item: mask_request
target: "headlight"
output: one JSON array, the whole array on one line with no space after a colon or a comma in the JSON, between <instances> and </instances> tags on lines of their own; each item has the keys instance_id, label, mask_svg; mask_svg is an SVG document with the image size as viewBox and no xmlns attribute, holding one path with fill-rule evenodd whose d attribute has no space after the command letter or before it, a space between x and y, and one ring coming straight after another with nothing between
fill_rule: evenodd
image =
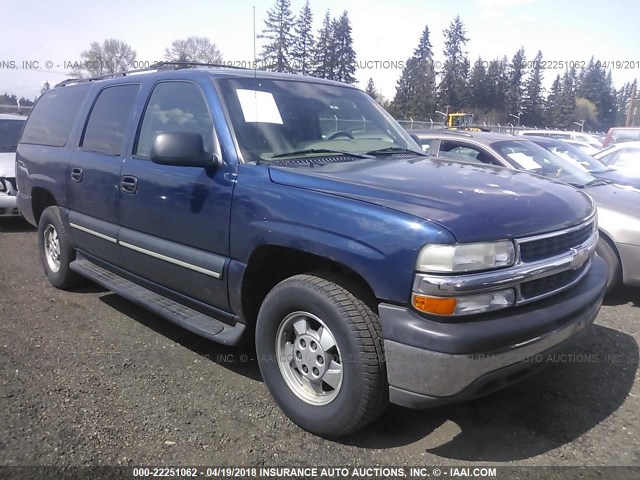
<instances>
[{"instance_id":1,"label":"headlight","mask_svg":"<svg viewBox=\"0 0 640 480\"><path fill-rule=\"evenodd\" d=\"M501 242L445 245L437 244L424 246L418 256L416 269L421 272L430 273L450 273L480 271L509 266L515 262L515 249L512 241L499 241Z\"/></svg>"},{"instance_id":2,"label":"headlight","mask_svg":"<svg viewBox=\"0 0 640 480\"><path fill-rule=\"evenodd\" d=\"M412 298L412 305L417 310L426 313L444 316L480 314L513 306L515 301L515 291L511 288L483 293L467 295L455 297L436 297L413 293Z\"/></svg>"}]
</instances>

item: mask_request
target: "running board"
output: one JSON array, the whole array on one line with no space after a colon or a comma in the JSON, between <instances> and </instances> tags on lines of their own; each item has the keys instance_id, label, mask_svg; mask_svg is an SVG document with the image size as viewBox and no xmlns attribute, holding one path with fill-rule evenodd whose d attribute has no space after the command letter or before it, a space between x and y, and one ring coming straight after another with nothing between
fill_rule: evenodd
<instances>
[{"instance_id":1,"label":"running board","mask_svg":"<svg viewBox=\"0 0 640 480\"><path fill-rule=\"evenodd\" d=\"M139 305L168 320L199 335L216 342L228 345L235 345L239 343L246 327L244 324L237 322L234 327L156 293L95 264L85 258L80 257L69 265L72 270L85 277L134 303Z\"/></svg>"}]
</instances>

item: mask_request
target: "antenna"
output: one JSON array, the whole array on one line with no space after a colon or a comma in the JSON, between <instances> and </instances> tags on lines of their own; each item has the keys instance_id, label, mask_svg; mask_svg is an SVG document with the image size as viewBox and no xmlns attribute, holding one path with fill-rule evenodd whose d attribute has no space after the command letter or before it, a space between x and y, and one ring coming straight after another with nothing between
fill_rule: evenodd
<instances>
[{"instance_id":1,"label":"antenna","mask_svg":"<svg viewBox=\"0 0 640 480\"><path fill-rule=\"evenodd\" d=\"M253 9L253 46L254 66L253 64L254 70L254 80L257 85L257 64L256 41L256 8L254 4ZM260 165L260 158L258 152L258 142L257 135L254 134L255 143L256 165ZM254 102L256 110L256 119L257 117L257 98L255 102Z\"/></svg>"},{"instance_id":2,"label":"antenna","mask_svg":"<svg viewBox=\"0 0 640 480\"><path fill-rule=\"evenodd\" d=\"M253 45L254 75L257 76L257 63L256 42L256 8L254 4L253 9Z\"/></svg>"}]
</instances>

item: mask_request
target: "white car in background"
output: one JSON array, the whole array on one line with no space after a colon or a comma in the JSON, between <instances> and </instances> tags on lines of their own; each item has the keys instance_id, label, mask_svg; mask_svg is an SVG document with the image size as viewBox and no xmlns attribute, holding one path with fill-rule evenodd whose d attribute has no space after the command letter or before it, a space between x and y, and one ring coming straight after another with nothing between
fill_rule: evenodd
<instances>
[{"instance_id":1,"label":"white car in background","mask_svg":"<svg viewBox=\"0 0 640 480\"><path fill-rule=\"evenodd\" d=\"M0 217L16 216L20 215L16 204L17 196L15 161L16 159L16 148L27 117L13 114L0 114Z\"/></svg>"},{"instance_id":2,"label":"white car in background","mask_svg":"<svg viewBox=\"0 0 640 480\"><path fill-rule=\"evenodd\" d=\"M594 157L605 165L628 175L636 176L640 176L640 141L631 141L616 144L593 155Z\"/></svg>"},{"instance_id":3,"label":"white car in background","mask_svg":"<svg viewBox=\"0 0 640 480\"><path fill-rule=\"evenodd\" d=\"M601 149L594 146L586 142L580 140L566 139L561 140L565 142L578 148L584 152L588 155L592 156L599 152Z\"/></svg>"},{"instance_id":4,"label":"white car in background","mask_svg":"<svg viewBox=\"0 0 640 480\"><path fill-rule=\"evenodd\" d=\"M582 132L559 130L528 129L522 129L515 132L517 135L530 136L537 136L554 138L562 140L575 140L588 143L599 150L603 145L599 138L594 135Z\"/></svg>"}]
</instances>

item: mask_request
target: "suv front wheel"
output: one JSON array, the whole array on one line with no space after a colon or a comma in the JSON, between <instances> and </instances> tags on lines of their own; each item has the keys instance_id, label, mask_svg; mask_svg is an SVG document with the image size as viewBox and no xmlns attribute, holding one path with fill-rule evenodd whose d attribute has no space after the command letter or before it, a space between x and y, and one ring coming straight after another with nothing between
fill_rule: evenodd
<instances>
[{"instance_id":1,"label":"suv front wheel","mask_svg":"<svg viewBox=\"0 0 640 480\"><path fill-rule=\"evenodd\" d=\"M76 255L59 207L55 206L49 206L43 212L38 223L39 247L40 259L46 275L50 283L55 287L61 289L67 289L78 285L83 278L69 268L70 263L75 259Z\"/></svg>"},{"instance_id":2,"label":"suv front wheel","mask_svg":"<svg viewBox=\"0 0 640 480\"><path fill-rule=\"evenodd\" d=\"M327 437L343 436L362 428L382 413L388 404L388 387L378 317L365 303L343 287L324 278L312 275L297 275L281 282L272 289L261 306L256 327L256 350L262 375L270 392L286 415L299 426L313 433Z\"/></svg>"}]
</instances>

